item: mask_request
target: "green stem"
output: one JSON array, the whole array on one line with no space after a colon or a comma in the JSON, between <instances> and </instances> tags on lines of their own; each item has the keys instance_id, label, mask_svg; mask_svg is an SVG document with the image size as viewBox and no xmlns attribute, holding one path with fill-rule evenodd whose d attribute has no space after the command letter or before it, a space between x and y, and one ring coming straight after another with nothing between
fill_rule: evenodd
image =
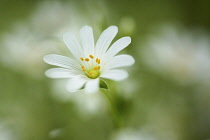
<instances>
[{"instance_id":1,"label":"green stem","mask_svg":"<svg viewBox=\"0 0 210 140\"><path fill-rule=\"evenodd\" d=\"M111 97L108 90L102 90L102 92L103 92L105 96L107 101L108 101L109 105L109 108L113 118L113 121L115 128L119 128L122 127L123 123L122 116L120 116L118 109L115 102L113 101L116 101L112 98Z\"/></svg>"}]
</instances>

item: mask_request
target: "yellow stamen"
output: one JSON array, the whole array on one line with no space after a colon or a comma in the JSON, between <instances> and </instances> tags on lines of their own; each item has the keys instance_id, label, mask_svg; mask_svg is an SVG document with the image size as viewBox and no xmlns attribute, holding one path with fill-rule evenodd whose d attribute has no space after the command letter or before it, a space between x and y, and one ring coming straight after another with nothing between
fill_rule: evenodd
<instances>
[{"instance_id":1,"label":"yellow stamen","mask_svg":"<svg viewBox=\"0 0 210 140\"><path fill-rule=\"evenodd\" d=\"M81 60L84 61L84 58L80 57Z\"/></svg>"},{"instance_id":2,"label":"yellow stamen","mask_svg":"<svg viewBox=\"0 0 210 140\"><path fill-rule=\"evenodd\" d=\"M86 67L82 66L80 67L83 69Z\"/></svg>"},{"instance_id":3,"label":"yellow stamen","mask_svg":"<svg viewBox=\"0 0 210 140\"><path fill-rule=\"evenodd\" d=\"M93 55L89 55L89 57L93 59L95 57Z\"/></svg>"},{"instance_id":4,"label":"yellow stamen","mask_svg":"<svg viewBox=\"0 0 210 140\"><path fill-rule=\"evenodd\" d=\"M86 71L86 69L82 69L82 71Z\"/></svg>"},{"instance_id":5,"label":"yellow stamen","mask_svg":"<svg viewBox=\"0 0 210 140\"><path fill-rule=\"evenodd\" d=\"M85 61L89 61L89 58L85 58Z\"/></svg>"},{"instance_id":6,"label":"yellow stamen","mask_svg":"<svg viewBox=\"0 0 210 140\"><path fill-rule=\"evenodd\" d=\"M98 65L97 70L100 70L100 66L99 67Z\"/></svg>"},{"instance_id":7,"label":"yellow stamen","mask_svg":"<svg viewBox=\"0 0 210 140\"><path fill-rule=\"evenodd\" d=\"M98 59L98 64L100 64L100 59Z\"/></svg>"},{"instance_id":8,"label":"yellow stamen","mask_svg":"<svg viewBox=\"0 0 210 140\"><path fill-rule=\"evenodd\" d=\"M96 62L97 64L99 59L97 58L96 58Z\"/></svg>"}]
</instances>

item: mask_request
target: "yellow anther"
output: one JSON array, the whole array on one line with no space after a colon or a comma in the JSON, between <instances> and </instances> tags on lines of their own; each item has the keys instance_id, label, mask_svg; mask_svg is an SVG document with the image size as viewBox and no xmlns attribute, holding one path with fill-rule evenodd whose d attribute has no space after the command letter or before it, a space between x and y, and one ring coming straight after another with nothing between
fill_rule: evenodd
<instances>
[{"instance_id":1,"label":"yellow anther","mask_svg":"<svg viewBox=\"0 0 210 140\"><path fill-rule=\"evenodd\" d=\"M93 59L95 57L93 55L89 55L89 57Z\"/></svg>"},{"instance_id":2,"label":"yellow anther","mask_svg":"<svg viewBox=\"0 0 210 140\"><path fill-rule=\"evenodd\" d=\"M89 58L85 58L85 61L89 61Z\"/></svg>"},{"instance_id":3,"label":"yellow anther","mask_svg":"<svg viewBox=\"0 0 210 140\"><path fill-rule=\"evenodd\" d=\"M98 65L97 70L100 70L100 66L99 67Z\"/></svg>"},{"instance_id":4,"label":"yellow anther","mask_svg":"<svg viewBox=\"0 0 210 140\"><path fill-rule=\"evenodd\" d=\"M82 71L86 71L86 69L82 69Z\"/></svg>"},{"instance_id":5,"label":"yellow anther","mask_svg":"<svg viewBox=\"0 0 210 140\"><path fill-rule=\"evenodd\" d=\"M98 64L100 64L100 59L98 59Z\"/></svg>"},{"instance_id":6,"label":"yellow anther","mask_svg":"<svg viewBox=\"0 0 210 140\"><path fill-rule=\"evenodd\" d=\"M83 69L86 67L82 66L80 67Z\"/></svg>"},{"instance_id":7,"label":"yellow anther","mask_svg":"<svg viewBox=\"0 0 210 140\"><path fill-rule=\"evenodd\" d=\"M96 62L97 64L99 59L97 58L96 58Z\"/></svg>"},{"instance_id":8,"label":"yellow anther","mask_svg":"<svg viewBox=\"0 0 210 140\"><path fill-rule=\"evenodd\" d=\"M81 60L84 61L84 58L80 57Z\"/></svg>"},{"instance_id":9,"label":"yellow anther","mask_svg":"<svg viewBox=\"0 0 210 140\"><path fill-rule=\"evenodd\" d=\"M100 70L100 66L97 66L92 69L96 70Z\"/></svg>"}]
</instances>

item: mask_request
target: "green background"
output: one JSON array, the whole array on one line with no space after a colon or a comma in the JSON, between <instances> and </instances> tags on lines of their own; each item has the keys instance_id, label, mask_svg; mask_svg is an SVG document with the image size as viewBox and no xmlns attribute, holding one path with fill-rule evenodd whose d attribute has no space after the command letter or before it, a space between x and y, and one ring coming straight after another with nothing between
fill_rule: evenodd
<instances>
[{"instance_id":1,"label":"green background","mask_svg":"<svg viewBox=\"0 0 210 140\"><path fill-rule=\"evenodd\" d=\"M74 8L88 19L91 14L85 13L91 8L94 16L102 14L102 20L98 22L91 21L92 26L98 25L100 32L111 25L117 25L119 28L119 33L115 39L125 36L131 36L133 43L124 51L133 56L136 61L135 65L129 68L129 79L122 82L117 82L107 81L111 92L110 93L114 101L120 117L124 122L122 128L116 128L113 122L112 116L107 108L108 104L105 104L104 111L98 111L97 113L89 114L79 112L74 101L70 100L60 100L53 96L52 85L54 79L50 79L44 76L44 72L49 66L43 62L42 57L38 57L36 61L42 63L41 67L32 64L32 70L23 71L24 65L15 62L11 66L3 62L0 63L0 139L9 140L52 140L104 140L111 139L119 130L128 128L138 133L146 131L147 134L156 140L206 140L210 139L210 100L209 85L210 79L204 84L198 82L187 84L183 84L166 75L160 73L145 65L141 54L141 48L144 48L150 35L155 34L159 27L169 24L180 26L185 30L192 31L195 29L200 29L209 35L210 29L210 1L206 0L113 0L101 1L87 0L69 1L55 1L67 6L73 4ZM13 34L14 27L20 24L27 25L37 6L41 5L45 1L21 0L0 0L0 36L3 40L5 34ZM123 90L117 90L116 86L120 88L123 84L127 88L131 88L129 98L124 97ZM129 30L121 28L121 21L125 16L128 20L124 26L127 27L134 26ZM0 50L7 57L5 47L1 43ZM8 138L4 138L6 131L10 131ZM61 48L65 49L63 42L59 42ZM34 31L33 26L31 24L30 29ZM48 1L49 6L53 1ZM21 69L15 68L21 65ZM40 36L42 32L37 31ZM14 43L15 40L9 40ZM85 20L82 24L86 24ZM39 21L41 23L46 21ZM131 85L134 85L134 89Z\"/></svg>"}]
</instances>

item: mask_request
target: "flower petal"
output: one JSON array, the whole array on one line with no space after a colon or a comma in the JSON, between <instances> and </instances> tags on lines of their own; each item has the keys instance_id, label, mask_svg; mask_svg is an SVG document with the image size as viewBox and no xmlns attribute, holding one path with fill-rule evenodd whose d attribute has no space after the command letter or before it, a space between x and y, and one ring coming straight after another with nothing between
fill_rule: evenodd
<instances>
[{"instance_id":1,"label":"flower petal","mask_svg":"<svg viewBox=\"0 0 210 140\"><path fill-rule=\"evenodd\" d=\"M125 48L131 43L131 38L129 37L123 37L121 38L114 43L108 50L106 53L106 58L108 58L112 57Z\"/></svg>"},{"instance_id":2,"label":"flower petal","mask_svg":"<svg viewBox=\"0 0 210 140\"><path fill-rule=\"evenodd\" d=\"M128 77L128 73L126 71L118 69L114 69L112 70L108 70L108 71L103 73L100 77L107 79L112 79L110 80L118 81L126 79Z\"/></svg>"},{"instance_id":3,"label":"flower petal","mask_svg":"<svg viewBox=\"0 0 210 140\"><path fill-rule=\"evenodd\" d=\"M52 68L48 70L45 72L45 75L50 78L70 78L78 74L77 73L77 72L72 70L61 68Z\"/></svg>"},{"instance_id":4,"label":"flower petal","mask_svg":"<svg viewBox=\"0 0 210 140\"><path fill-rule=\"evenodd\" d=\"M74 92L82 88L84 85L88 80L89 79L85 76L83 75L79 75L77 76L76 76L70 79L69 80L67 84L67 87L66 87L69 92Z\"/></svg>"},{"instance_id":5,"label":"flower petal","mask_svg":"<svg viewBox=\"0 0 210 140\"><path fill-rule=\"evenodd\" d=\"M99 78L95 79L92 79L87 82L85 86L85 92L90 93L94 93L98 91L99 87Z\"/></svg>"},{"instance_id":6,"label":"flower petal","mask_svg":"<svg viewBox=\"0 0 210 140\"><path fill-rule=\"evenodd\" d=\"M121 67L124 67L133 65L135 62L134 58L132 56L123 54L122 55L118 55L114 57L113 58L111 61L109 61L105 67L105 68L110 69Z\"/></svg>"},{"instance_id":7,"label":"flower petal","mask_svg":"<svg viewBox=\"0 0 210 140\"><path fill-rule=\"evenodd\" d=\"M73 55L73 56L79 60L80 60L80 57L84 57L83 51L78 41L75 36L71 33L70 32L65 34L64 33L63 38L64 42L70 51Z\"/></svg>"},{"instance_id":8,"label":"flower petal","mask_svg":"<svg viewBox=\"0 0 210 140\"><path fill-rule=\"evenodd\" d=\"M79 64L74 61L76 60L71 59L71 58L55 54L52 54L44 56L43 60L47 63L51 65L53 65L65 68L72 69L76 70L81 71Z\"/></svg>"},{"instance_id":9,"label":"flower petal","mask_svg":"<svg viewBox=\"0 0 210 140\"><path fill-rule=\"evenodd\" d=\"M96 57L100 58L104 55L108 48L110 44L116 35L118 31L118 28L115 26L111 26L109 27L104 31L103 32L99 38L96 44L96 48L95 49L96 53Z\"/></svg>"},{"instance_id":10,"label":"flower petal","mask_svg":"<svg viewBox=\"0 0 210 140\"><path fill-rule=\"evenodd\" d=\"M85 57L87 57L91 54L92 55L94 55L94 39L92 27L88 26L83 26L80 30L81 41L82 43L83 48L85 55Z\"/></svg>"}]
</instances>

